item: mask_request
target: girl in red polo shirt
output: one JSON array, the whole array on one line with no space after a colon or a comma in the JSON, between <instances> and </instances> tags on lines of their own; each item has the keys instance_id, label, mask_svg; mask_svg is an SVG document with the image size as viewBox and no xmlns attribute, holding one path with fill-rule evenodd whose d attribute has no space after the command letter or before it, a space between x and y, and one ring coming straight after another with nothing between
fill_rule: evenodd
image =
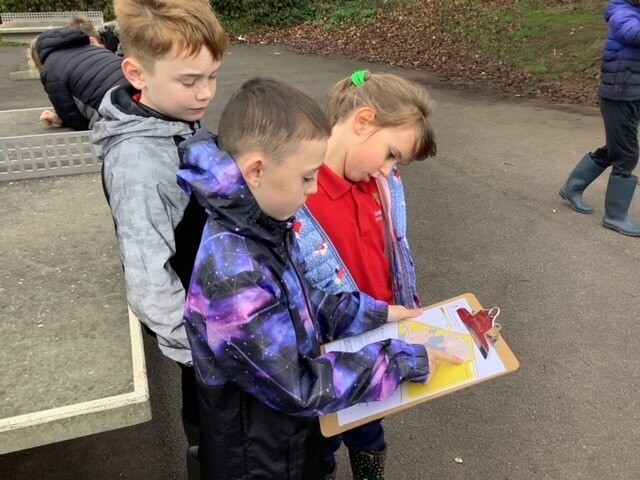
<instances>
[{"instance_id":1,"label":"girl in red polo shirt","mask_svg":"<svg viewBox=\"0 0 640 480\"><path fill-rule=\"evenodd\" d=\"M424 159L437 153L434 136L429 120L431 99L424 89L395 75L370 73L364 69L337 83L329 93L327 111L333 126L324 163L318 174L318 193L307 200L306 207L297 214L294 227L306 264L306 277L314 286L333 293L361 290L379 300L412 308L418 305L413 264L406 237L406 219L404 192L396 165ZM386 446L381 421L376 421L329 439L330 446L326 459L327 479L335 478L335 452L343 441L348 448L354 479L383 480Z\"/></svg>"}]
</instances>

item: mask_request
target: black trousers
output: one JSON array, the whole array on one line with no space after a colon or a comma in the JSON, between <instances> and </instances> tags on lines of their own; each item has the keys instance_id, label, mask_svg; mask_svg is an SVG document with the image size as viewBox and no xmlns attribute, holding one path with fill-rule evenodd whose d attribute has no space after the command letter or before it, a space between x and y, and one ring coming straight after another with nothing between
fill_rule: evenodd
<instances>
[{"instance_id":1,"label":"black trousers","mask_svg":"<svg viewBox=\"0 0 640 480\"><path fill-rule=\"evenodd\" d=\"M640 101L616 101L600 98L600 108L604 124L606 139L606 145L591 153L594 163L604 168L611 167L613 176L629 177L637 165L640 151L638 141L638 127L640 120Z\"/></svg>"},{"instance_id":2,"label":"black trousers","mask_svg":"<svg viewBox=\"0 0 640 480\"><path fill-rule=\"evenodd\" d=\"M189 445L194 445L198 442L200 418L199 414L198 395L195 372L194 367L178 364L181 369L182 405L182 414L183 424Z\"/></svg>"},{"instance_id":3,"label":"black trousers","mask_svg":"<svg viewBox=\"0 0 640 480\"><path fill-rule=\"evenodd\" d=\"M201 478L209 480L236 480L243 479L264 480L324 480L323 457L326 451L326 442L320 431L319 422L316 417L297 417L284 414L269 407L231 383L216 387L198 386L202 422L199 455L202 474Z\"/></svg>"},{"instance_id":4,"label":"black trousers","mask_svg":"<svg viewBox=\"0 0 640 480\"><path fill-rule=\"evenodd\" d=\"M199 438L199 428L200 420L198 400L198 394L196 381L195 370L193 366L186 366L179 363L175 363L180 367L181 373L182 414L183 426L189 445L197 445ZM155 339L156 337L155 333L145 325L141 324L144 331Z\"/></svg>"}]
</instances>

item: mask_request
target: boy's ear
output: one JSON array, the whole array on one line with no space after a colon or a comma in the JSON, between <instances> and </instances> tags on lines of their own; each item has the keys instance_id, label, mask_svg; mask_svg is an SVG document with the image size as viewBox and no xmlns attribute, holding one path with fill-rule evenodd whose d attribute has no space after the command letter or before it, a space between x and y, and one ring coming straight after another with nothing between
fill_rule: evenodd
<instances>
[{"instance_id":1,"label":"boy's ear","mask_svg":"<svg viewBox=\"0 0 640 480\"><path fill-rule=\"evenodd\" d=\"M140 62L133 58L128 57L123 60L122 65L122 70L126 78L133 87L138 90L142 90L146 84L146 73Z\"/></svg>"},{"instance_id":2,"label":"boy's ear","mask_svg":"<svg viewBox=\"0 0 640 480\"><path fill-rule=\"evenodd\" d=\"M362 107L355 112L353 119L353 125L354 129L357 134L369 133L374 127L373 122L376 117L376 112L372 108L368 107Z\"/></svg>"},{"instance_id":3,"label":"boy's ear","mask_svg":"<svg viewBox=\"0 0 640 480\"><path fill-rule=\"evenodd\" d=\"M251 153L241 160L242 161L240 169L244 179L248 186L252 188L256 188L259 187L263 176L265 164L264 157L257 153Z\"/></svg>"}]
</instances>

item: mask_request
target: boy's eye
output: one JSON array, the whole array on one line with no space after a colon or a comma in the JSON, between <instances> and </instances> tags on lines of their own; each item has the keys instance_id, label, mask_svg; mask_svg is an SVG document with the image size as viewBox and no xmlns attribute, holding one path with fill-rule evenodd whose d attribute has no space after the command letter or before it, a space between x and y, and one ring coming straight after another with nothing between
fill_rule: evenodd
<instances>
[{"instance_id":1,"label":"boy's eye","mask_svg":"<svg viewBox=\"0 0 640 480\"><path fill-rule=\"evenodd\" d=\"M194 80L182 80L181 82L184 86L191 87L195 86L196 81Z\"/></svg>"},{"instance_id":2,"label":"boy's eye","mask_svg":"<svg viewBox=\"0 0 640 480\"><path fill-rule=\"evenodd\" d=\"M311 176L313 177L303 177L304 182L309 183L314 181L315 180L315 176Z\"/></svg>"}]
</instances>

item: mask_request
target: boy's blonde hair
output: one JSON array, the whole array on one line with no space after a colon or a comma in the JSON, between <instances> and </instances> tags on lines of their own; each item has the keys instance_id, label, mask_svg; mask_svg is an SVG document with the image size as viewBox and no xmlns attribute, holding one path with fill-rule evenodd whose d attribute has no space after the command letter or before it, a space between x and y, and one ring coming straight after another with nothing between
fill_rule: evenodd
<instances>
[{"instance_id":1,"label":"boy's blonde hair","mask_svg":"<svg viewBox=\"0 0 640 480\"><path fill-rule=\"evenodd\" d=\"M34 72L40 72L42 65L39 56L37 52L36 45L39 36L37 36L31 40L27 49L28 65L30 70Z\"/></svg>"},{"instance_id":2,"label":"boy's blonde hair","mask_svg":"<svg viewBox=\"0 0 640 480\"><path fill-rule=\"evenodd\" d=\"M265 155L277 164L282 163L284 157L294 152L302 141L326 139L331 135L331 126L322 108L311 98L299 90L279 80L267 78L255 78L246 82L233 95L224 108L219 121L218 132L218 140L220 148L228 152L235 158L246 153L257 151Z\"/></svg>"},{"instance_id":3,"label":"boy's blonde hair","mask_svg":"<svg viewBox=\"0 0 640 480\"><path fill-rule=\"evenodd\" d=\"M330 92L327 101L327 113L333 126L346 118L358 109L368 107L377 112L372 124L378 128L416 127L418 132L416 144L412 153L412 159L421 160L436 154L435 136L429 119L431 112L432 101L426 90L411 82L392 74L373 74L365 69L363 82L356 86L351 77L347 77L336 84Z\"/></svg>"},{"instance_id":4,"label":"boy's blonde hair","mask_svg":"<svg viewBox=\"0 0 640 480\"><path fill-rule=\"evenodd\" d=\"M119 28L123 54L137 59L148 69L152 69L155 62L171 51L176 45L179 52L186 51L188 55L195 55L205 46L216 60L221 59L228 45L228 37L216 16L209 2L204 0L114 0L114 10Z\"/></svg>"},{"instance_id":5,"label":"boy's blonde hair","mask_svg":"<svg viewBox=\"0 0 640 480\"><path fill-rule=\"evenodd\" d=\"M68 27L73 28L80 31L84 33L88 36L100 41L100 37L92 21L87 17L81 14L77 14L73 16L68 25Z\"/></svg>"}]
</instances>

